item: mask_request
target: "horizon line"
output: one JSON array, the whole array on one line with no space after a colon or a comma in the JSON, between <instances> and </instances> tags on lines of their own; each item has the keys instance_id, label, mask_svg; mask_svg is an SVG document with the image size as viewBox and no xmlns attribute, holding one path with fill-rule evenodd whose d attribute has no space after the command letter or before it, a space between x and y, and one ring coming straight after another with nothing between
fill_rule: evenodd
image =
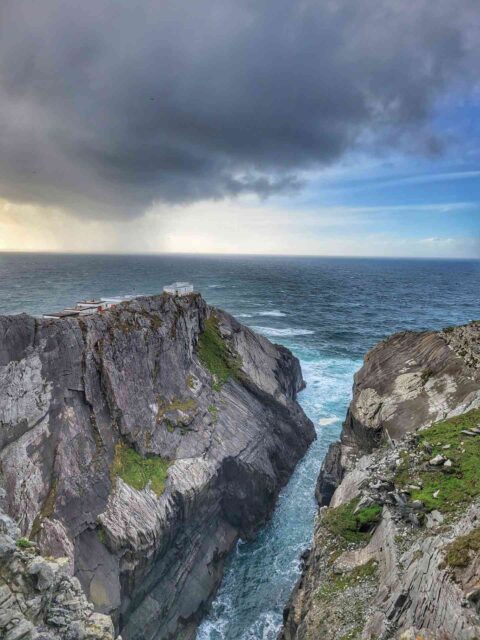
<instances>
[{"instance_id":1,"label":"horizon line","mask_svg":"<svg viewBox=\"0 0 480 640\"><path fill-rule=\"evenodd\" d=\"M463 257L447 256L403 256L341 254L320 254L306 253L302 254L278 253L252 253L242 252L238 253L214 252L171 252L167 251L163 252L116 252L82 251L18 250L0 249L0 255L52 255L65 256L69 255L76 256L108 256L127 257L131 256L160 257L164 256L207 257L250 257L321 258L356 259L403 260L435 260L480 261L480 256L476 257L472 256Z\"/></svg>"}]
</instances>

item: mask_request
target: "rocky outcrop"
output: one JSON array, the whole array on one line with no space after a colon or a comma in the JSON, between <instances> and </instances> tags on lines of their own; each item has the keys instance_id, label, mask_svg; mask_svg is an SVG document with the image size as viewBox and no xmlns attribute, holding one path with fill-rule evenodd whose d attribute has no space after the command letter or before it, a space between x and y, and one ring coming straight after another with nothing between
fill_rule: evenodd
<instances>
[{"instance_id":1,"label":"rocky outcrop","mask_svg":"<svg viewBox=\"0 0 480 640\"><path fill-rule=\"evenodd\" d=\"M471 640L480 637L480 472L480 322L439 332L401 333L379 344L366 356L363 368L355 376L353 397L342 432L341 442L331 447L321 469L316 493L320 508L316 523L312 548L305 560L305 568L286 609L282 640L347 639L378 640Z\"/></svg>"},{"instance_id":2,"label":"rocky outcrop","mask_svg":"<svg viewBox=\"0 0 480 640\"><path fill-rule=\"evenodd\" d=\"M164 295L134 300L102 314L77 319L39 320L24 315L0 318L0 482L5 491L4 509L43 556L59 560L75 590L80 583L96 612L110 616L124 640L190 639L221 578L224 560L239 536L251 536L271 513L277 493L314 437L313 427L295 400L303 384L299 363L289 351L251 332L225 313L208 307L199 295L180 298Z\"/></svg>"},{"instance_id":3,"label":"rocky outcrop","mask_svg":"<svg viewBox=\"0 0 480 640\"><path fill-rule=\"evenodd\" d=\"M38 555L35 545L19 535L20 531L13 521L5 513L0 511L0 637L6 640L19 640L29 638L36 640L113 640L114 636L113 624L109 616L94 612L94 607L86 598L78 580L69 574L66 559L44 558Z\"/></svg>"},{"instance_id":4,"label":"rocky outcrop","mask_svg":"<svg viewBox=\"0 0 480 640\"><path fill-rule=\"evenodd\" d=\"M342 444L351 445L357 450L370 451L387 436L394 440L401 438L404 434L453 414L460 414L480 406L479 380L480 323L472 323L464 327L453 328L440 332L403 332L383 341L368 353L363 366L355 376L353 398L342 433Z\"/></svg>"}]
</instances>

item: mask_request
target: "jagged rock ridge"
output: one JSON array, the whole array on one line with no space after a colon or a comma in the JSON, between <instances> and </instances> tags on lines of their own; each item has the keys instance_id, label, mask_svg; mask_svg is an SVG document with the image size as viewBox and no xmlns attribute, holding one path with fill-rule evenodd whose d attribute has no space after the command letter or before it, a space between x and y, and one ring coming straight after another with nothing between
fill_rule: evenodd
<instances>
[{"instance_id":1,"label":"jagged rock ridge","mask_svg":"<svg viewBox=\"0 0 480 640\"><path fill-rule=\"evenodd\" d=\"M307 554L304 570L284 614L283 640L339 639L346 640L473 640L480 635L480 323L475 322L463 327L449 328L440 332L400 333L379 344L366 356L363 368L355 376L353 397L342 432L341 442L331 446L320 473L316 493L320 508L311 551Z\"/></svg>"},{"instance_id":2,"label":"jagged rock ridge","mask_svg":"<svg viewBox=\"0 0 480 640\"><path fill-rule=\"evenodd\" d=\"M97 611L110 615L125 640L141 639L192 638L199 619L220 581L224 559L240 535L249 536L269 515L278 492L314 437L313 426L296 402L296 393L304 386L298 361L288 350L254 334L226 313L209 308L198 294L179 299L165 295L134 300L105 313L78 320L48 321L22 316L0 318L0 480L5 492L4 509L19 525L22 535L33 539L44 556L67 558L65 569L77 577Z\"/></svg>"}]
</instances>

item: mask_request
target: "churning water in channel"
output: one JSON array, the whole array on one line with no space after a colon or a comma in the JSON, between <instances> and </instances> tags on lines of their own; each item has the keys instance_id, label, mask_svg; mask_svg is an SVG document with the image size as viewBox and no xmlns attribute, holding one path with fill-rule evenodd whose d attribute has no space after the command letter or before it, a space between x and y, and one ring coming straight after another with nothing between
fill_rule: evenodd
<instances>
[{"instance_id":1,"label":"churning water in channel","mask_svg":"<svg viewBox=\"0 0 480 640\"><path fill-rule=\"evenodd\" d=\"M366 351L379 340L396 331L407 329L423 330L479 319L480 262L474 261L405 260L278 257L104 256L0 254L0 314L25 311L35 314L58 309L87 296L155 293L172 280L191 280L209 303L224 308L257 331L288 347L300 358L308 388L298 397L306 412L316 425L318 437L282 492L271 520L253 542L239 543L227 564L225 576L210 612L198 631L197 640L274 640L280 628L283 608L299 573L299 555L310 545L315 511L313 492L320 465L329 443L337 439L349 400L353 374Z\"/></svg>"},{"instance_id":2,"label":"churning water in channel","mask_svg":"<svg viewBox=\"0 0 480 640\"><path fill-rule=\"evenodd\" d=\"M276 640L282 619L282 612L299 572L299 557L308 545L312 530L315 510L313 494L320 463L330 443L338 437L341 420L348 402L353 373L360 361L331 357L313 359L306 351L301 353L300 344L296 354L302 355L302 370L309 387L301 395L301 402L307 414L317 422L318 436L280 496L272 519L253 542L239 543L228 565L223 583L213 604L211 612L198 631L197 640L237 639L252 640Z\"/></svg>"}]
</instances>

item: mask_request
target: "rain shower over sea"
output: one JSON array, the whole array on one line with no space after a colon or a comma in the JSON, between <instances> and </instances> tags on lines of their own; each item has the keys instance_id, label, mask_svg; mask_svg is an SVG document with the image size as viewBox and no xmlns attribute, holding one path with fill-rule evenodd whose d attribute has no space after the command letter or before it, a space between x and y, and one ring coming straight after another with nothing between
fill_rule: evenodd
<instances>
[{"instance_id":1,"label":"rain shower over sea","mask_svg":"<svg viewBox=\"0 0 480 640\"><path fill-rule=\"evenodd\" d=\"M360 367L363 355L377 342L395 331L435 329L480 318L480 308L476 294L480 289L480 261L465 261L224 256L123 256L24 254L0 254L0 314L27 312L39 315L52 309L61 309L80 299L92 297L158 293L164 285L176 280L190 280L209 303L227 310L253 329L290 348L301 361L307 387L298 398L317 429L317 438L281 493L272 518L253 542L239 542L227 564L224 579L209 613L198 631L197 640L275 640L282 622L282 611L298 576L300 555L310 544L315 513L314 488L321 462L330 443L338 437L349 401L354 372Z\"/></svg>"}]
</instances>

